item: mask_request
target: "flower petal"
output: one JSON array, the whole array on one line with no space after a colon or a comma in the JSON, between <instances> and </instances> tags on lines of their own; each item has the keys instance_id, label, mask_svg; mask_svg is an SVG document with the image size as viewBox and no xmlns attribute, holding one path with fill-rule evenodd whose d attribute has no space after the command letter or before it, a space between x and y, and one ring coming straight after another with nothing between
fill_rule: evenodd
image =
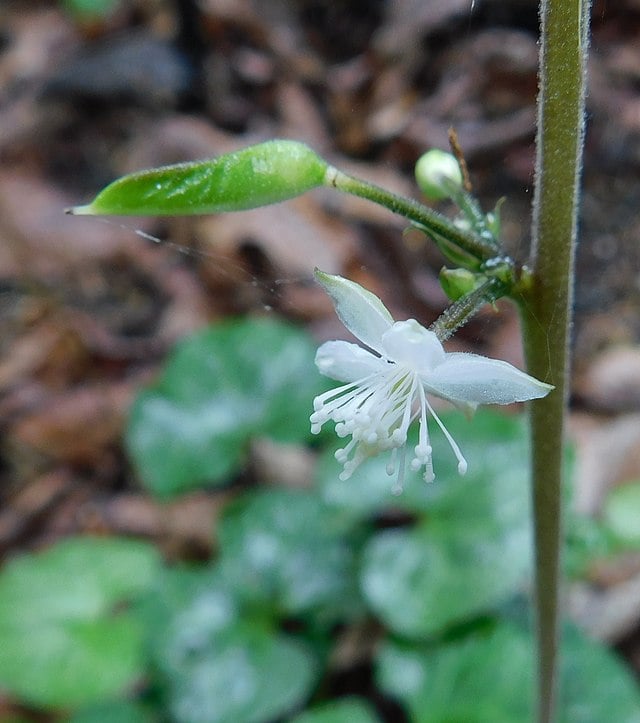
<instances>
[{"instance_id":1,"label":"flower petal","mask_svg":"<svg viewBox=\"0 0 640 723\"><path fill-rule=\"evenodd\" d=\"M429 392L441 397L458 403L462 402L472 404L506 404L545 397L554 387L532 377L506 362L468 353L448 353L444 362L427 374L422 374L422 379Z\"/></svg>"},{"instance_id":2,"label":"flower petal","mask_svg":"<svg viewBox=\"0 0 640 723\"><path fill-rule=\"evenodd\" d=\"M397 322L383 335L382 346L385 357L399 363L407 365L418 373L427 372L444 362L446 357L443 347L434 332L428 330L413 319Z\"/></svg>"},{"instance_id":3,"label":"flower petal","mask_svg":"<svg viewBox=\"0 0 640 723\"><path fill-rule=\"evenodd\" d=\"M316 353L315 362L318 369L322 374L338 381L350 383L364 378L381 370L381 365L387 363L362 347L345 341L329 341L321 345Z\"/></svg>"},{"instance_id":4,"label":"flower petal","mask_svg":"<svg viewBox=\"0 0 640 723\"><path fill-rule=\"evenodd\" d=\"M370 348L380 352L382 335L386 331L393 325L393 319L389 312L380 300L373 294L356 283L339 276L328 274L316 269L315 274L316 279L324 288L332 299L337 314L344 325L353 335Z\"/></svg>"}]
</instances>

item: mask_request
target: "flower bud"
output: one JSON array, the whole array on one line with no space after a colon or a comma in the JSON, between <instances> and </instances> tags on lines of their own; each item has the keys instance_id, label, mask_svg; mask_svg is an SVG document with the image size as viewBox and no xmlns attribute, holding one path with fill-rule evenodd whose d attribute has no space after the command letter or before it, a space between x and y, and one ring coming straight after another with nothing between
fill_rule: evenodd
<instances>
[{"instance_id":1,"label":"flower bud","mask_svg":"<svg viewBox=\"0 0 640 723\"><path fill-rule=\"evenodd\" d=\"M469 270L461 268L453 269L442 268L439 275L439 280L442 288L449 299L454 302L471 292L482 282L478 275Z\"/></svg>"},{"instance_id":2,"label":"flower bud","mask_svg":"<svg viewBox=\"0 0 640 723\"><path fill-rule=\"evenodd\" d=\"M453 155L437 149L432 149L420 157L415 168L415 175L418 186L426 197L432 200L439 200L451 197L453 191L462 187L462 174L457 161Z\"/></svg>"},{"instance_id":3,"label":"flower bud","mask_svg":"<svg viewBox=\"0 0 640 723\"><path fill-rule=\"evenodd\" d=\"M208 160L177 164L133 173L116 180L100 192L89 205L73 207L69 212L76 215L182 215L205 214L244 210L287 200L323 184L328 164L303 143L285 140L273 140Z\"/></svg>"}]
</instances>

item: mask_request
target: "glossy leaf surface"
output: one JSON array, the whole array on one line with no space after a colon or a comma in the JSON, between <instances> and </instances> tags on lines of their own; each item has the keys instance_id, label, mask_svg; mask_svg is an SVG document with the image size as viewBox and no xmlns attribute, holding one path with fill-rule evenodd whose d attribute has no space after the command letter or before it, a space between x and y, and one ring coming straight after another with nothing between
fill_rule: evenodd
<instances>
[{"instance_id":1,"label":"glossy leaf surface","mask_svg":"<svg viewBox=\"0 0 640 723\"><path fill-rule=\"evenodd\" d=\"M313 364L315 347L306 334L278 320L264 318L233 321L210 327L189 337L175 349L157 383L139 395L133 407L127 432L128 448L142 479L155 494L166 497L205 485L216 486L223 484L242 467L248 441L255 436L267 436L277 441L290 442L306 440L309 436L309 415L313 398L322 384Z\"/></svg>"},{"instance_id":2,"label":"glossy leaf surface","mask_svg":"<svg viewBox=\"0 0 640 723\"><path fill-rule=\"evenodd\" d=\"M249 209L286 200L321 185L328 165L305 145L296 141L273 140L208 160L178 164L137 172L118 179L102 190L90 204L73 208L69 211L76 215L181 215L208 214Z\"/></svg>"},{"instance_id":3,"label":"glossy leaf surface","mask_svg":"<svg viewBox=\"0 0 640 723\"><path fill-rule=\"evenodd\" d=\"M532 720L533 639L511 624L499 623L493 629L476 633L443 645L421 646L390 642L383 646L378 657L378 682L384 690L407 705L414 719L423 723L449 723L454 720L469 723L509 723ZM611 720L620 723L638 723L640 719L640 697L637 686L618 660L603 647L574 630L567 630L563 639L562 692L559 723L600 723Z\"/></svg>"},{"instance_id":4,"label":"glossy leaf surface","mask_svg":"<svg viewBox=\"0 0 640 723\"><path fill-rule=\"evenodd\" d=\"M150 545L122 539L76 538L66 540L41 553L17 557L5 567L0 576L0 686L36 705L74 707L118 694L144 673L141 624L123 604L140 596L151 584L159 569L158 553Z\"/></svg>"}]
</instances>

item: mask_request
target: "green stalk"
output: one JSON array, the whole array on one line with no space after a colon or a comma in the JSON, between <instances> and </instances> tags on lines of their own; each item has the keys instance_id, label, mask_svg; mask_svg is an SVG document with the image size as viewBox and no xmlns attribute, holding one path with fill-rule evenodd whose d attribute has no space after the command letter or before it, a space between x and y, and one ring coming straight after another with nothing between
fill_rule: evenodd
<instances>
[{"instance_id":1,"label":"green stalk","mask_svg":"<svg viewBox=\"0 0 640 723\"><path fill-rule=\"evenodd\" d=\"M330 166L325 177L325 185L333 187L340 191L364 198L387 208L393 212L401 215L427 231L444 238L449 242L481 261L493 258L496 254L495 242L481 238L476 234L458 227L448 218L424 205L413 200L399 196L378 186L348 175Z\"/></svg>"},{"instance_id":2,"label":"green stalk","mask_svg":"<svg viewBox=\"0 0 640 723\"><path fill-rule=\"evenodd\" d=\"M451 304L430 326L429 330L434 332L440 341L444 341L449 338L487 303L492 303L505 294L505 285L496 279L489 279L480 286Z\"/></svg>"},{"instance_id":3,"label":"green stalk","mask_svg":"<svg viewBox=\"0 0 640 723\"><path fill-rule=\"evenodd\" d=\"M588 46L588 22L589 0L541 0L540 92L538 102L536 185L533 207L532 286L520 299L525 348L529 374L556 386L555 391L531 405L532 485L535 537L535 600L538 653L537 722L550 723L555 717L558 688L558 648L562 515L561 500L564 423L568 389L569 353L568 337L572 314L574 258L584 126L585 68Z\"/></svg>"}]
</instances>

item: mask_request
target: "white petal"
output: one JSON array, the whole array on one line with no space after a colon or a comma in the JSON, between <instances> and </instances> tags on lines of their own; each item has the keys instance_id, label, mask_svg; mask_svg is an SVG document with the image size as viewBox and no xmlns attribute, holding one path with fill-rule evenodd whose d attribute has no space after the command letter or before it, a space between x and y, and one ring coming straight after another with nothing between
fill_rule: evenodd
<instances>
[{"instance_id":1,"label":"white petal","mask_svg":"<svg viewBox=\"0 0 640 723\"><path fill-rule=\"evenodd\" d=\"M473 354L459 353L448 353L443 363L422 377L428 391L451 401L475 404L507 404L545 397L554 387L532 377L506 362Z\"/></svg>"},{"instance_id":2,"label":"white petal","mask_svg":"<svg viewBox=\"0 0 640 723\"><path fill-rule=\"evenodd\" d=\"M395 322L390 330L383 335L382 344L384 355L388 358L399 363L404 364L419 373L427 372L445 361L446 355L441 343L434 332L428 330L413 319L400 322Z\"/></svg>"},{"instance_id":3,"label":"white petal","mask_svg":"<svg viewBox=\"0 0 640 723\"><path fill-rule=\"evenodd\" d=\"M358 345L343 341L329 341L321 345L316 353L315 362L320 373L333 379L343 382L353 382L364 378L375 372L379 372L382 365L386 364L383 360Z\"/></svg>"},{"instance_id":4,"label":"white petal","mask_svg":"<svg viewBox=\"0 0 640 723\"><path fill-rule=\"evenodd\" d=\"M382 335L393 325L393 319L389 312L380 300L373 294L356 283L342 277L328 274L316 269L315 276L318 281L325 289L333 301L336 313L346 328L357 338L372 349L380 352Z\"/></svg>"}]
</instances>

